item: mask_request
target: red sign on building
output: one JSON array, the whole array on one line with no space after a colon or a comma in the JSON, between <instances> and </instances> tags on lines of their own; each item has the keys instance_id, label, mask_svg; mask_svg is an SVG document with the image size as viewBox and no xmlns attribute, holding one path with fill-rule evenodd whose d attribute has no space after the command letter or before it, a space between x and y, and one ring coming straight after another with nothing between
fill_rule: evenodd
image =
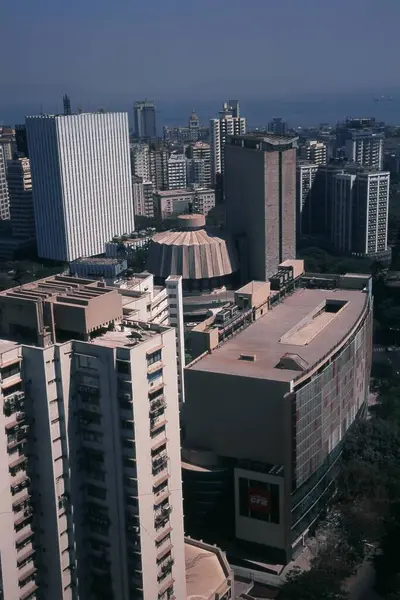
<instances>
[{"instance_id":1,"label":"red sign on building","mask_svg":"<svg viewBox=\"0 0 400 600\"><path fill-rule=\"evenodd\" d=\"M249 510L254 511L266 513L270 513L271 508L271 502L270 493L268 490L260 488L253 488L248 489L248 506Z\"/></svg>"}]
</instances>

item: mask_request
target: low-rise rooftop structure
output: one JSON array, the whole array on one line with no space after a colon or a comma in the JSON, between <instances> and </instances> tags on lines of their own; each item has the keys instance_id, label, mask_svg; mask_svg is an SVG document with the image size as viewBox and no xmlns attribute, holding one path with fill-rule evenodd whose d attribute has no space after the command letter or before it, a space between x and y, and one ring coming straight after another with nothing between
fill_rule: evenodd
<instances>
[{"instance_id":1,"label":"low-rise rooftop structure","mask_svg":"<svg viewBox=\"0 0 400 600\"><path fill-rule=\"evenodd\" d=\"M219 548L190 538L185 538L185 559L187 594L187 600L227 600L233 597L233 574L225 555Z\"/></svg>"}]
</instances>

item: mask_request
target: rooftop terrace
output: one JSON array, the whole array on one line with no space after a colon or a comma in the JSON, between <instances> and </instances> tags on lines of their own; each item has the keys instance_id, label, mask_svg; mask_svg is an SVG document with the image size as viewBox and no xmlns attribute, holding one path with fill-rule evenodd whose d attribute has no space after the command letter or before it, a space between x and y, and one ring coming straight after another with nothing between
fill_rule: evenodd
<instances>
[{"instance_id":1,"label":"rooftop terrace","mask_svg":"<svg viewBox=\"0 0 400 600\"><path fill-rule=\"evenodd\" d=\"M357 326L367 306L368 294L360 290L326 289L310 289L298 288L294 293L288 296L251 325L223 343L212 352L187 367L193 370L219 373L289 382L317 364Z\"/></svg>"}]
</instances>

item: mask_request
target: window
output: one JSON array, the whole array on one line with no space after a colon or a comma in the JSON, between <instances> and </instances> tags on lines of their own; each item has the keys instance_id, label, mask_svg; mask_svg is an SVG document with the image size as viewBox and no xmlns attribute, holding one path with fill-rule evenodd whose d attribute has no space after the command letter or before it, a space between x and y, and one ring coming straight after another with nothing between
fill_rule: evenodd
<instances>
[{"instance_id":1,"label":"window","mask_svg":"<svg viewBox=\"0 0 400 600\"><path fill-rule=\"evenodd\" d=\"M155 363L161 361L162 354L161 349L147 355L147 365L150 366Z\"/></svg>"},{"instance_id":2,"label":"window","mask_svg":"<svg viewBox=\"0 0 400 600\"><path fill-rule=\"evenodd\" d=\"M158 369L158 370L152 373L150 373L147 375L147 379L149 383L153 383L158 379L161 377L162 377L163 371L162 369Z\"/></svg>"},{"instance_id":3,"label":"window","mask_svg":"<svg viewBox=\"0 0 400 600\"><path fill-rule=\"evenodd\" d=\"M90 484L86 486L87 493L88 495L96 498L101 500L105 500L106 499L107 491L105 488L101 488L97 486Z\"/></svg>"},{"instance_id":4,"label":"window","mask_svg":"<svg viewBox=\"0 0 400 600\"><path fill-rule=\"evenodd\" d=\"M131 420L121 419L121 428L133 431L134 429L134 422Z\"/></svg>"},{"instance_id":5,"label":"window","mask_svg":"<svg viewBox=\"0 0 400 600\"><path fill-rule=\"evenodd\" d=\"M151 437L153 438L166 431L165 425L163 425L152 431L151 432Z\"/></svg>"},{"instance_id":6,"label":"window","mask_svg":"<svg viewBox=\"0 0 400 600\"><path fill-rule=\"evenodd\" d=\"M130 369L130 362L121 360L117 360L116 364L117 366L117 372L121 374L125 374L130 375L131 370Z\"/></svg>"}]
</instances>

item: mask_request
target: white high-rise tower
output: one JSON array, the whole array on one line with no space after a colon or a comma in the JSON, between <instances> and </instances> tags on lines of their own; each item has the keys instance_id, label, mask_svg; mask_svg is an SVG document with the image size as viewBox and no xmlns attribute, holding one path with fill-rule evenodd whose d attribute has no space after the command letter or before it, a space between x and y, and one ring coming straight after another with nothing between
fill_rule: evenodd
<instances>
[{"instance_id":1,"label":"white high-rise tower","mask_svg":"<svg viewBox=\"0 0 400 600\"><path fill-rule=\"evenodd\" d=\"M210 120L210 133L212 164L212 178L214 183L216 183L217 177L224 172L224 159L223 148L229 135L244 135L246 132L246 119L239 116L239 105L237 101L230 101L230 104L225 103L222 111L220 111L218 118ZM234 102L234 105L230 105Z\"/></svg>"},{"instance_id":2,"label":"white high-rise tower","mask_svg":"<svg viewBox=\"0 0 400 600\"><path fill-rule=\"evenodd\" d=\"M30 154L38 254L42 258L71 262L80 257L92 256L104 252L104 243L115 235L134 230L134 213L132 193L128 119L127 113L84 113L64 116L46 115L27 117L26 122Z\"/></svg>"}]
</instances>

